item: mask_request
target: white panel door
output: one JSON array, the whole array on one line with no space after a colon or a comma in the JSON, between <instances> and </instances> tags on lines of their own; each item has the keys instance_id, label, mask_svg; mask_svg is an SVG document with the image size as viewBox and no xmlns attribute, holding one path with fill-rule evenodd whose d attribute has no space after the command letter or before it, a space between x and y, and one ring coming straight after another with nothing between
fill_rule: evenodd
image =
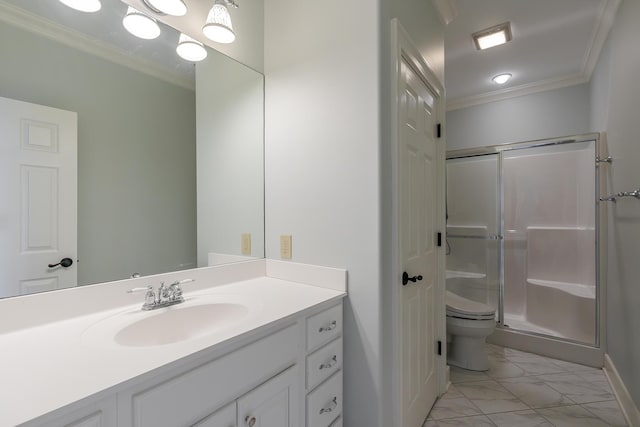
<instances>
[{"instance_id":1,"label":"white panel door","mask_svg":"<svg viewBox=\"0 0 640 427\"><path fill-rule=\"evenodd\" d=\"M437 176L435 126L436 96L403 59L401 70L399 109L400 116L399 167L399 196L400 268L411 279L402 287L400 300L402 385L401 392L403 427L420 427L437 397L436 351L435 344L437 335L435 313L437 273L436 232L436 212Z\"/></svg>"},{"instance_id":2,"label":"white panel door","mask_svg":"<svg viewBox=\"0 0 640 427\"><path fill-rule=\"evenodd\" d=\"M77 282L76 258L77 254L77 113L5 98L0 98L0 298L76 286ZM70 267L48 267L68 257L74 262Z\"/></svg>"}]
</instances>

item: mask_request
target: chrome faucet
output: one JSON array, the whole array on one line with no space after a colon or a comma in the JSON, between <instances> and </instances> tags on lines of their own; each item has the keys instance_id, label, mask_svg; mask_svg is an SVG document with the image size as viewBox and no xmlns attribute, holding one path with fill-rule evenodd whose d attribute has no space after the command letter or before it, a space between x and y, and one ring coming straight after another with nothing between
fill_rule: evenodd
<instances>
[{"instance_id":1,"label":"chrome faucet","mask_svg":"<svg viewBox=\"0 0 640 427\"><path fill-rule=\"evenodd\" d=\"M153 287L149 286L141 288L134 288L127 291L129 293L146 292L145 297L145 301L141 309L147 311L178 304L184 302L183 293L181 286L183 284L195 281L194 279L186 279L177 281L166 287L162 281L156 295Z\"/></svg>"}]
</instances>

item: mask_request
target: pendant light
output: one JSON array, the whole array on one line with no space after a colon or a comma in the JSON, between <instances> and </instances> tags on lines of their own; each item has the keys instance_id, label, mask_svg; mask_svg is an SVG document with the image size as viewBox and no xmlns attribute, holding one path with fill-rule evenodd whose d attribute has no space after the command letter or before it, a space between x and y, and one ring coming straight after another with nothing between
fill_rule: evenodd
<instances>
[{"instance_id":1,"label":"pendant light","mask_svg":"<svg viewBox=\"0 0 640 427\"><path fill-rule=\"evenodd\" d=\"M235 34L233 31L231 19L227 6L228 5L238 7L235 3L224 0L217 0L210 10L205 24L202 30L205 36L214 42L223 43L232 43L235 39Z\"/></svg>"},{"instance_id":2,"label":"pendant light","mask_svg":"<svg viewBox=\"0 0 640 427\"><path fill-rule=\"evenodd\" d=\"M63 4L76 10L84 12L98 12L101 8L101 4L100 0L58 0Z\"/></svg>"},{"instance_id":3,"label":"pendant light","mask_svg":"<svg viewBox=\"0 0 640 427\"><path fill-rule=\"evenodd\" d=\"M187 7L183 0L143 0L144 4L155 12L168 15L177 16L184 16L187 12Z\"/></svg>"},{"instance_id":4,"label":"pendant light","mask_svg":"<svg viewBox=\"0 0 640 427\"><path fill-rule=\"evenodd\" d=\"M157 23L156 20L144 14L133 7L129 6L126 14L123 20L124 27L132 34L137 37L144 39L156 39L160 34L160 28Z\"/></svg>"},{"instance_id":5,"label":"pendant light","mask_svg":"<svg viewBox=\"0 0 640 427\"><path fill-rule=\"evenodd\" d=\"M176 49L178 55L182 58L188 61L193 62L197 62L203 60L207 57L207 53L206 49L202 43L196 40L185 34L181 33L179 39L178 45Z\"/></svg>"}]
</instances>

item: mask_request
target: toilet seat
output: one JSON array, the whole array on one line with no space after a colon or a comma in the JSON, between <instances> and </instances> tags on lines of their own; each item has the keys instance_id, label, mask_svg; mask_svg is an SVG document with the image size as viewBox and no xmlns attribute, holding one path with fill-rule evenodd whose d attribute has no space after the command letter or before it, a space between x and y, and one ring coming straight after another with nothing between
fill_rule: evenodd
<instances>
[{"instance_id":1,"label":"toilet seat","mask_svg":"<svg viewBox=\"0 0 640 427\"><path fill-rule=\"evenodd\" d=\"M450 317L472 320L488 320L495 319L495 309L485 304L469 300L449 291L446 291L446 315Z\"/></svg>"}]
</instances>

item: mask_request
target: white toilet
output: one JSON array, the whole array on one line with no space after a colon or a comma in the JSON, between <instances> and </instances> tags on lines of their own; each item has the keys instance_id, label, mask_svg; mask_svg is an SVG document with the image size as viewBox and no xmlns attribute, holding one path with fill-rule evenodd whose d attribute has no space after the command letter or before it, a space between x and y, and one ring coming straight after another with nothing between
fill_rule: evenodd
<instances>
[{"instance_id":1,"label":"white toilet","mask_svg":"<svg viewBox=\"0 0 640 427\"><path fill-rule=\"evenodd\" d=\"M447 364L475 371L484 371L489 369L488 357L484 348L485 340L495 329L495 309L490 306L464 298L450 291L446 291L446 326L448 349Z\"/></svg>"}]
</instances>

